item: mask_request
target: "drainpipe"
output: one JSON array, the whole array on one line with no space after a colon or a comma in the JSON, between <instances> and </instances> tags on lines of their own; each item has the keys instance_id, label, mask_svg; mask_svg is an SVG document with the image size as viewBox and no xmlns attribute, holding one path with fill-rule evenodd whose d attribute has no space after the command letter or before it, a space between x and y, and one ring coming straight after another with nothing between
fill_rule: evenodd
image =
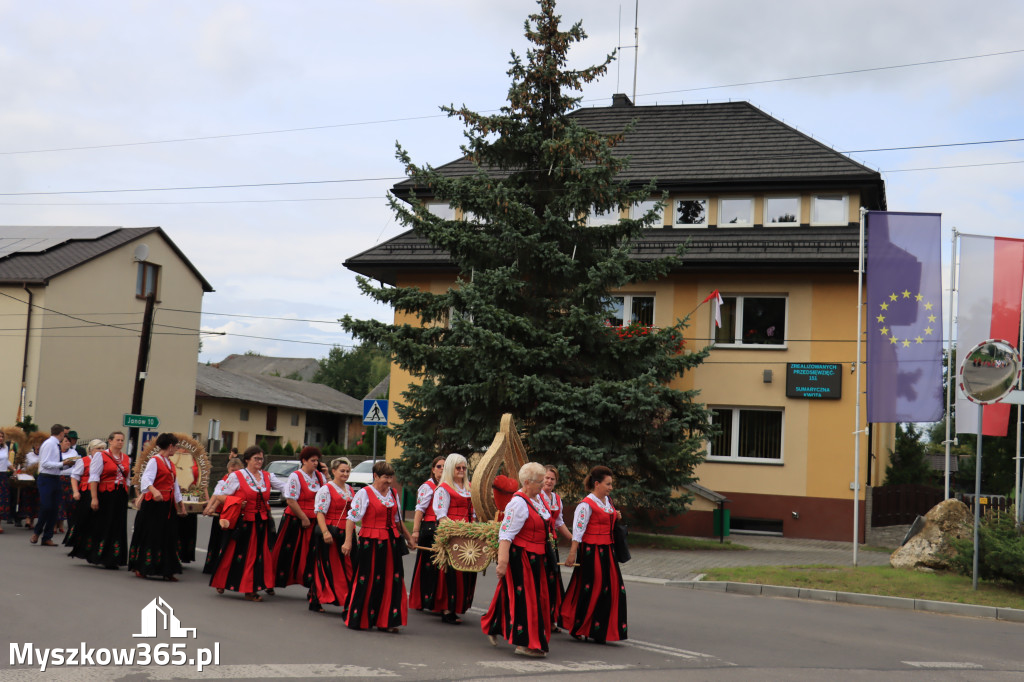
<instances>
[{"instance_id":1,"label":"drainpipe","mask_svg":"<svg viewBox=\"0 0 1024 682\"><path fill-rule=\"evenodd\" d=\"M33 303L33 295L27 284L23 281L23 288L27 295L27 313L24 344L23 355L23 363L19 402L18 405L18 416L16 421L21 422L25 415L27 387L28 355L29 351L30 331Z\"/></svg>"}]
</instances>

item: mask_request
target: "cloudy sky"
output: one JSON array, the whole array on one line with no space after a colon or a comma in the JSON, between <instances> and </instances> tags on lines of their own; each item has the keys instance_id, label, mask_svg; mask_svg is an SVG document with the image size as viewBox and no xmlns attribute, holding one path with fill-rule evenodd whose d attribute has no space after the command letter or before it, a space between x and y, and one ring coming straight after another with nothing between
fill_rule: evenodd
<instances>
[{"instance_id":1,"label":"cloudy sky","mask_svg":"<svg viewBox=\"0 0 1024 682\"><path fill-rule=\"evenodd\" d=\"M401 233L382 198L402 173L393 151L399 141L417 162L442 163L457 157L462 129L438 113L438 105L453 103L491 111L505 100L509 51L524 52L523 21L535 6L530 0L388 0L360 2L166 1L0 2L0 225L162 226L217 290L204 299L203 328L227 334L204 337L202 361L248 350L291 357L323 357L332 344L351 344L334 320L345 314L389 319L389 312L357 293L354 276L340 265L346 258ZM882 152L864 150L1024 138L1024 3L1002 0L967 5L959 1L864 0L843 4L810 0L640 1L638 104L745 100L885 174L889 210L942 212L946 252L952 227L968 233L1024 236L1024 141ZM622 42L630 44L606 78L583 91L584 105L606 106L614 92L633 92L633 4L598 0L564 0L558 7L565 21L581 20L590 38L572 54L577 67L598 61Z\"/></svg>"}]
</instances>

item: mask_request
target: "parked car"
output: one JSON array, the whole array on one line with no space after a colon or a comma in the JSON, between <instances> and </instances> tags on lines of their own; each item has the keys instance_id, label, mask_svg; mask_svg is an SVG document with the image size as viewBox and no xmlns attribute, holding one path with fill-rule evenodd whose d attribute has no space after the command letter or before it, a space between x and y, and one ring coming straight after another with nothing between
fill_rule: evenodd
<instances>
[{"instance_id":1,"label":"parked car","mask_svg":"<svg viewBox=\"0 0 1024 682\"><path fill-rule=\"evenodd\" d=\"M347 482L351 486L357 490L368 485L372 484L372 469L375 462L371 459L362 462L354 466Z\"/></svg>"},{"instance_id":2,"label":"parked car","mask_svg":"<svg viewBox=\"0 0 1024 682\"><path fill-rule=\"evenodd\" d=\"M301 466L301 461L297 460L278 460L272 462L266 466L266 470L283 480L288 478L292 472L296 471ZM285 504L281 492L271 488L269 502L271 506L284 506Z\"/></svg>"}]
</instances>

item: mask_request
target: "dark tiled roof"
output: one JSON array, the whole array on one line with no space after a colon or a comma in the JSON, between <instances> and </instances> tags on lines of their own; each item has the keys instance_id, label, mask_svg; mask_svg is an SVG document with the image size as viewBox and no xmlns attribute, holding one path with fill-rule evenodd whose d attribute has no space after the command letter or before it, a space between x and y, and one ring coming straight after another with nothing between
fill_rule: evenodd
<instances>
[{"instance_id":1,"label":"dark tiled roof","mask_svg":"<svg viewBox=\"0 0 1024 682\"><path fill-rule=\"evenodd\" d=\"M631 122L635 127L616 148L618 155L630 157L630 166L618 177L638 186L656 178L659 189L671 191L752 190L784 189L798 187L810 190L840 187L861 187L866 207L884 210L884 185L880 174L804 134L746 102L645 106L617 106L579 109L571 115L583 126L604 133L622 132ZM442 174L455 176L472 174L473 165L464 158L438 167ZM414 184L408 180L395 184L394 193L403 197Z\"/></svg>"},{"instance_id":2,"label":"dark tiled roof","mask_svg":"<svg viewBox=\"0 0 1024 682\"><path fill-rule=\"evenodd\" d=\"M325 385L277 377L238 373L225 370L209 365L199 364L196 383L196 396L217 398L299 409L362 416L362 402Z\"/></svg>"},{"instance_id":3,"label":"dark tiled roof","mask_svg":"<svg viewBox=\"0 0 1024 682\"><path fill-rule=\"evenodd\" d=\"M313 358L286 358L255 355L246 355L232 354L215 365L222 369L238 373L287 377L297 374L304 381L311 381L319 368L319 362Z\"/></svg>"},{"instance_id":4,"label":"dark tiled roof","mask_svg":"<svg viewBox=\"0 0 1024 682\"><path fill-rule=\"evenodd\" d=\"M686 244L688 250L681 261L688 272L696 270L782 268L789 271L847 269L855 268L858 257L858 226L839 226L835 227L798 227L683 229L668 228L647 230L631 255L639 259L652 259L673 255L678 246ZM343 264L355 272L386 283L395 284L398 273L434 270L452 270L454 266L447 252L430 246L425 240L410 230L382 244L354 256Z\"/></svg>"},{"instance_id":5,"label":"dark tiled roof","mask_svg":"<svg viewBox=\"0 0 1024 682\"><path fill-rule=\"evenodd\" d=\"M111 231L98 238L71 239L44 251L36 252L15 252L0 258L0 283L10 283L47 284L50 279L92 260L116 248L151 234L156 234L163 238L199 280L205 292L213 292L212 287L160 227L143 228L111 228ZM13 228L0 227L0 236L4 235L5 231L17 230L17 237L23 237L25 232L32 229L23 227Z\"/></svg>"}]
</instances>

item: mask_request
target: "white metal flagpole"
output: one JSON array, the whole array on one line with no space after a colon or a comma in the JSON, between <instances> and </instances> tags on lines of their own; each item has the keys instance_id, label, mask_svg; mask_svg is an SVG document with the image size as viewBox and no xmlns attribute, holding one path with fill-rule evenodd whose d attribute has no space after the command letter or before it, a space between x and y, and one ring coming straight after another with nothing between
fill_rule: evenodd
<instances>
[{"instance_id":1,"label":"white metal flagpole","mask_svg":"<svg viewBox=\"0 0 1024 682\"><path fill-rule=\"evenodd\" d=\"M944 483L944 499L950 499L950 480L952 409L954 402L954 378L956 374L953 339L954 321L954 301L956 290L958 260L957 259L957 242L959 234L954 226L952 232L952 246L951 259L948 328L947 382L945 420L945 439L943 443L945 450Z\"/></svg>"},{"instance_id":2,"label":"white metal flagpole","mask_svg":"<svg viewBox=\"0 0 1024 682\"><path fill-rule=\"evenodd\" d=\"M863 301L865 221L867 210L861 207L860 214L858 268L857 270L858 284L857 302L856 365L855 380L857 400L855 409L854 444L854 474L853 499L854 503L853 514L853 566L858 566L859 521L860 461L861 419L861 368Z\"/></svg>"}]
</instances>

